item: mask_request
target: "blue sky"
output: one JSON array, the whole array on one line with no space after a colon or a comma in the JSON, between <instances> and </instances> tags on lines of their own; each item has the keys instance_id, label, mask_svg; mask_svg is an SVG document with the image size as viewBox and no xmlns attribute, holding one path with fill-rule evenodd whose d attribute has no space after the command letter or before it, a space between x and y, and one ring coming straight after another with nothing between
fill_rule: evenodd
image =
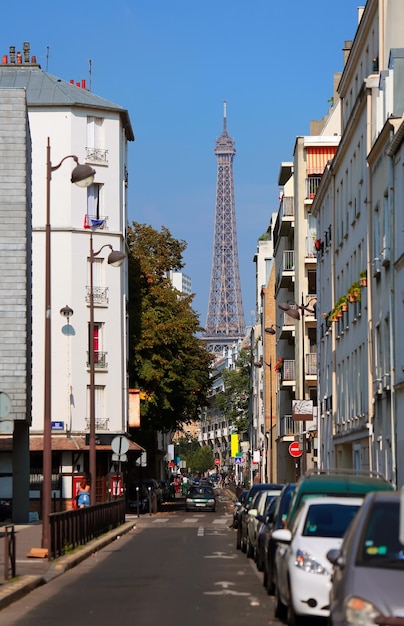
<instances>
[{"instance_id":1,"label":"blue sky","mask_svg":"<svg viewBox=\"0 0 404 626\"><path fill-rule=\"evenodd\" d=\"M309 134L310 120L320 119L326 114L333 91L333 73L343 70L343 43L355 37L359 2L355 0L280 0L133 0L108 2L103 0L81 6L47 0L36 2L4 3L0 27L1 55L7 54L10 44L20 50L24 41L30 41L32 53L44 69L65 80L88 80L91 59L91 91L128 109L136 138L129 151L129 220L169 228L174 237L187 241L185 273L190 276L195 294L194 307L203 326L206 322L212 255L216 175L215 139L222 133L223 100L227 101L228 131L235 141L234 180L241 281L246 322L250 324L255 307L254 270L253 258L259 237L267 228L271 213L277 209L279 193L277 183L280 161L291 160L296 136Z\"/></svg>"}]
</instances>

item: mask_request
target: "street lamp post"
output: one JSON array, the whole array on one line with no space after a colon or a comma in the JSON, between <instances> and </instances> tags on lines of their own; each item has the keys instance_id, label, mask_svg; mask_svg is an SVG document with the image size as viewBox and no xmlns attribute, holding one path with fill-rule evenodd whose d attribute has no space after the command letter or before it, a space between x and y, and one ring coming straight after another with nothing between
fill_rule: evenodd
<instances>
[{"instance_id":1,"label":"street lamp post","mask_svg":"<svg viewBox=\"0 0 404 626\"><path fill-rule=\"evenodd\" d=\"M95 412L95 361L94 338L94 302L93 279L93 268L94 260L106 246L111 250L107 260L108 264L114 267L119 267L124 262L125 254L119 251L115 251L110 244L103 245L96 253L93 248L93 232L91 229L90 234L90 317L89 332L89 357L90 379L90 403L89 436L89 459L90 481L91 488L90 495L90 499L91 505L96 504L96 435Z\"/></svg>"},{"instance_id":2,"label":"street lamp post","mask_svg":"<svg viewBox=\"0 0 404 626\"><path fill-rule=\"evenodd\" d=\"M51 511L52 465L51 413L51 391L52 387L51 372L51 236L50 213L50 194L52 173L61 167L62 163L67 159L72 158L77 166L72 170L71 181L81 187L86 187L92 184L95 174L95 170L89 166L78 162L78 157L74 155L65 156L57 165L52 165L50 140L48 136L47 144L46 183L46 215L45 238L45 328L44 351L44 432L43 455L43 477L42 500L42 548L48 550L49 555L50 538L49 515Z\"/></svg>"},{"instance_id":3,"label":"street lamp post","mask_svg":"<svg viewBox=\"0 0 404 626\"><path fill-rule=\"evenodd\" d=\"M316 299L314 297L309 300L308 304L304 304L304 295L302 292L301 299L301 304L293 303L296 308L294 308L288 303L281 303L278 305L280 309L286 312L291 317L296 320L301 320L301 348L302 352L301 367L302 371L301 376L301 382L302 386L301 388L302 400L305 400L305 383L306 381L305 376L305 325L304 318L305 314L316 315L316 310L309 307L311 301ZM304 453L302 456L303 464L306 464L306 442L304 437L303 443L304 449Z\"/></svg>"}]
</instances>

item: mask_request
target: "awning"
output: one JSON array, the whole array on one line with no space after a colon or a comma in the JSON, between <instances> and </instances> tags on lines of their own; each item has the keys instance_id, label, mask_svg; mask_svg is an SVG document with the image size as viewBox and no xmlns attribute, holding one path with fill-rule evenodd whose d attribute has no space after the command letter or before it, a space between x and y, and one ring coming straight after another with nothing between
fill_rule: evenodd
<instances>
[{"instance_id":1,"label":"awning","mask_svg":"<svg viewBox=\"0 0 404 626\"><path fill-rule=\"evenodd\" d=\"M311 147L307 147L307 174L310 175L316 174L321 175L326 167L328 161L332 160L334 157L338 146L313 146Z\"/></svg>"},{"instance_id":2,"label":"awning","mask_svg":"<svg viewBox=\"0 0 404 626\"><path fill-rule=\"evenodd\" d=\"M86 442L86 436L72 434L71 436L61 435L52 435L52 451L89 451L89 446ZM38 452L43 451L43 435L30 435L29 440L29 444L30 452ZM12 436L0 436L0 452L12 451L13 440ZM129 446L128 453L136 452L140 453L144 451L144 448L129 439L128 440ZM96 443L96 451L111 451L111 444Z\"/></svg>"}]
</instances>

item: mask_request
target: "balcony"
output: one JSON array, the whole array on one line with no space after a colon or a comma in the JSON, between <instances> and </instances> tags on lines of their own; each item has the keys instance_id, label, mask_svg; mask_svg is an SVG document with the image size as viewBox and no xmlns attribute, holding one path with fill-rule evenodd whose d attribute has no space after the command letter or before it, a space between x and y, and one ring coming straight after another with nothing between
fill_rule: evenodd
<instances>
[{"instance_id":1,"label":"balcony","mask_svg":"<svg viewBox=\"0 0 404 626\"><path fill-rule=\"evenodd\" d=\"M317 191L319 185L321 180L321 175L317 176L311 176L306 179L306 200L313 200Z\"/></svg>"},{"instance_id":2,"label":"balcony","mask_svg":"<svg viewBox=\"0 0 404 626\"><path fill-rule=\"evenodd\" d=\"M107 418L95 418L95 428L96 432L99 431L109 431L109 419ZM90 418L85 418L86 427L86 431L90 431Z\"/></svg>"},{"instance_id":3,"label":"balcony","mask_svg":"<svg viewBox=\"0 0 404 626\"><path fill-rule=\"evenodd\" d=\"M295 334L295 328L296 320L289 315L285 312L282 318L282 325L280 331L280 339L285 339L290 340ZM291 305L291 308L298 308L294 305Z\"/></svg>"},{"instance_id":4,"label":"balcony","mask_svg":"<svg viewBox=\"0 0 404 626\"><path fill-rule=\"evenodd\" d=\"M91 228L95 226L98 230L108 230L108 216L98 216L87 214L85 216L84 228Z\"/></svg>"},{"instance_id":5,"label":"balcony","mask_svg":"<svg viewBox=\"0 0 404 626\"><path fill-rule=\"evenodd\" d=\"M294 386L296 381L295 364L295 360L288 360L284 359L281 375L281 387L286 388L284 387L289 387Z\"/></svg>"},{"instance_id":6,"label":"balcony","mask_svg":"<svg viewBox=\"0 0 404 626\"><path fill-rule=\"evenodd\" d=\"M97 369L106 369L108 368L108 364L106 360L107 352L95 351L94 352L94 368ZM90 356L88 351L87 354L87 368L90 368Z\"/></svg>"},{"instance_id":7,"label":"balcony","mask_svg":"<svg viewBox=\"0 0 404 626\"><path fill-rule=\"evenodd\" d=\"M109 294L108 296L109 289L101 287L93 287L93 302L94 306L107 306L109 303ZM87 304L90 304L91 289L88 285L86 288L86 296L85 300Z\"/></svg>"},{"instance_id":8,"label":"balcony","mask_svg":"<svg viewBox=\"0 0 404 626\"><path fill-rule=\"evenodd\" d=\"M86 155L85 159L87 163L91 163L99 165L108 165L108 160L107 156L108 154L108 150L100 148L92 148L86 147Z\"/></svg>"},{"instance_id":9,"label":"balcony","mask_svg":"<svg viewBox=\"0 0 404 626\"><path fill-rule=\"evenodd\" d=\"M317 377L317 353L309 353L305 355L305 372L306 376L310 377Z\"/></svg>"},{"instance_id":10,"label":"balcony","mask_svg":"<svg viewBox=\"0 0 404 626\"><path fill-rule=\"evenodd\" d=\"M281 438L285 437L289 437L294 438L295 435L299 434L299 421L293 420L292 415L285 415L280 419L279 426L279 435Z\"/></svg>"},{"instance_id":11,"label":"balcony","mask_svg":"<svg viewBox=\"0 0 404 626\"><path fill-rule=\"evenodd\" d=\"M275 289L284 288L289 289L292 284L294 278L295 268L295 250L285 250L282 254L282 263L277 275Z\"/></svg>"}]
</instances>

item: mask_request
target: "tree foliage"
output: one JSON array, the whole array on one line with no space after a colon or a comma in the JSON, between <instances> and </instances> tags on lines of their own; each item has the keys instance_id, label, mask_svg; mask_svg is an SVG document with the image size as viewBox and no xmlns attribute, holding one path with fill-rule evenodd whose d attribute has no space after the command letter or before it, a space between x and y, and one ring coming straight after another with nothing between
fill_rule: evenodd
<instances>
[{"instance_id":1,"label":"tree foliage","mask_svg":"<svg viewBox=\"0 0 404 626\"><path fill-rule=\"evenodd\" d=\"M227 369L222 371L224 391L215 396L216 407L223 412L226 417L232 422L238 433L242 433L247 431L249 426L249 409L250 387L250 352L246 349L241 349L235 365L235 369L229 370Z\"/></svg>"},{"instance_id":2,"label":"tree foliage","mask_svg":"<svg viewBox=\"0 0 404 626\"><path fill-rule=\"evenodd\" d=\"M129 349L129 373L130 387L139 388L146 399L141 401L141 430L158 431L176 430L180 424L197 419L201 408L206 405L206 399L210 384L210 369L211 357L197 334L201 329L197 315L192 308L193 296L185 296L176 290L167 276L170 270L177 271L183 268L182 254L186 247L186 242L174 239L167 228L163 227L158 231L150 226L134 222L128 230L129 262L129 303L128 307L130 336Z\"/></svg>"},{"instance_id":3,"label":"tree foliage","mask_svg":"<svg viewBox=\"0 0 404 626\"><path fill-rule=\"evenodd\" d=\"M204 445L188 455L186 459L187 464L187 468L189 468L192 473L199 473L203 474L209 470L214 468L214 457L212 449L208 445Z\"/></svg>"}]
</instances>

